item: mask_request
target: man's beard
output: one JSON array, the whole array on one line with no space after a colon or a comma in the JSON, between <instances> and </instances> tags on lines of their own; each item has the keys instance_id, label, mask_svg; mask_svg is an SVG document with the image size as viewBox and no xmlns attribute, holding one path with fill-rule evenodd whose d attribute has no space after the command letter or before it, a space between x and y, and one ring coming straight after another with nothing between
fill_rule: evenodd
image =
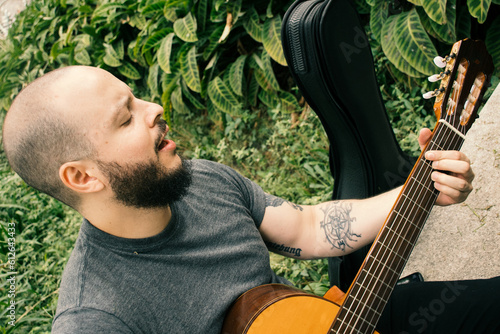
<instances>
[{"instance_id":1,"label":"man's beard","mask_svg":"<svg viewBox=\"0 0 500 334\"><path fill-rule=\"evenodd\" d=\"M128 164L123 166L113 162L108 162L98 161L100 168L108 178L111 188L115 194L115 199L119 202L127 206L143 209L163 208L182 198L187 192L192 180L191 165L190 161L181 158L182 163L179 167L169 169L161 165L159 161L155 162L141 163L133 165Z\"/></svg>"}]
</instances>

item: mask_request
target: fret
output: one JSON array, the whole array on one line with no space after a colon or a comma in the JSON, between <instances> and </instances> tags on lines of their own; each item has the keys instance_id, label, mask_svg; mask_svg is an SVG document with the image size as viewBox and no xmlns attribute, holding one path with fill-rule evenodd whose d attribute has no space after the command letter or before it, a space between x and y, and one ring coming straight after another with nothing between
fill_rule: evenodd
<instances>
[{"instance_id":1,"label":"fret","mask_svg":"<svg viewBox=\"0 0 500 334\"><path fill-rule=\"evenodd\" d=\"M412 204L417 207L421 210L427 213L430 213L431 209L432 208L423 207L418 199L420 198L415 199L408 196L408 195L404 193L403 192L402 197L407 198L405 199L411 202L411 204Z\"/></svg>"},{"instance_id":2,"label":"fret","mask_svg":"<svg viewBox=\"0 0 500 334\"><path fill-rule=\"evenodd\" d=\"M352 296L349 297L353 300L348 301L352 304L350 305L354 305L357 307L353 310L348 310L351 312L357 314L369 312L371 311L377 313L375 314L379 314L379 312L374 308L370 305L375 301L377 301L380 305L380 302L386 304L388 300L388 298L384 298L374 293L370 293L369 296L364 296L361 298L355 298ZM359 310L361 309L362 311Z\"/></svg>"},{"instance_id":3,"label":"fret","mask_svg":"<svg viewBox=\"0 0 500 334\"><path fill-rule=\"evenodd\" d=\"M420 190L425 190L430 193L435 193L435 187L434 189L431 182L430 181L430 177L428 180L419 180L413 176L409 179L415 184L419 184L421 188L424 188ZM425 183L425 181L429 182L427 183Z\"/></svg>"},{"instance_id":4,"label":"fret","mask_svg":"<svg viewBox=\"0 0 500 334\"><path fill-rule=\"evenodd\" d=\"M432 163L422 155L414 167L382 229L373 244L333 323L331 329L337 333L372 333L387 301L402 271L430 213L439 193L434 187L430 176L433 171ZM485 85L494 68L491 59L487 54L485 46L474 41L465 40L454 44L452 51L453 55L446 66L456 78L444 80L434 106L436 114L440 119L437 123L425 151L459 150L463 143L467 131L477 114L478 102L484 93ZM464 87L464 94L470 95L467 101L463 101L467 95L461 96ZM477 87L470 87L472 79ZM447 91L444 87L453 84ZM475 61L469 61L473 54Z\"/></svg>"},{"instance_id":5,"label":"fret","mask_svg":"<svg viewBox=\"0 0 500 334\"><path fill-rule=\"evenodd\" d=\"M390 231L390 232L398 237L398 239L397 241L393 241L394 243L396 242L400 242L408 244L411 247L415 246L414 245L413 240L409 240L396 229L393 228L389 226L387 226L386 229ZM400 246L396 248L401 248L401 246ZM395 248L397 247L392 247Z\"/></svg>"}]
</instances>

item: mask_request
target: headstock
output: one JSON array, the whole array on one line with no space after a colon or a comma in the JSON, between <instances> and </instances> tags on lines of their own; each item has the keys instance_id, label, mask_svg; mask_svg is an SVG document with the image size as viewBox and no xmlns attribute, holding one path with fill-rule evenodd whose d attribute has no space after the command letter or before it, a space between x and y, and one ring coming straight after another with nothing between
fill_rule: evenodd
<instances>
[{"instance_id":1,"label":"headstock","mask_svg":"<svg viewBox=\"0 0 500 334\"><path fill-rule=\"evenodd\" d=\"M434 108L436 116L439 120L447 123L464 135L468 130L477 116L477 112L484 94L488 86L494 68L491 56L489 55L483 42L467 39L456 42L453 46L450 55L443 57L437 57L433 60L437 66L443 68L443 71L439 74L428 77L431 82L442 80L439 88L431 92L424 94L424 98L436 97Z\"/></svg>"}]
</instances>

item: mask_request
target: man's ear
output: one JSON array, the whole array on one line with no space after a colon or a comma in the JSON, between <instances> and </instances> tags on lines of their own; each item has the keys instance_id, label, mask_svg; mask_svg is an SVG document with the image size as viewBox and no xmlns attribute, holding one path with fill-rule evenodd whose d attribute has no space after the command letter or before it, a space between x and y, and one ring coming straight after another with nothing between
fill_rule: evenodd
<instances>
[{"instance_id":1,"label":"man's ear","mask_svg":"<svg viewBox=\"0 0 500 334\"><path fill-rule=\"evenodd\" d=\"M104 185L97 170L90 161L71 161L63 164L59 169L59 176L63 183L69 188L80 193L89 193L101 191L104 187Z\"/></svg>"}]
</instances>

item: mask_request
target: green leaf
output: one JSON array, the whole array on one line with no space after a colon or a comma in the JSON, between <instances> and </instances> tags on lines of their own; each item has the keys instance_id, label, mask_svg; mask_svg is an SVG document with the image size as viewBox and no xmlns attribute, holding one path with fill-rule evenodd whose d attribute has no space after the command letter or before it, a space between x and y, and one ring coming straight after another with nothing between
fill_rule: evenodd
<instances>
[{"instance_id":1,"label":"green leaf","mask_svg":"<svg viewBox=\"0 0 500 334\"><path fill-rule=\"evenodd\" d=\"M146 6L140 10L140 13L143 15L147 15L152 13L155 14L159 12L163 14L163 12L165 5L168 2L166 1L158 1L156 2L155 2Z\"/></svg>"},{"instance_id":2,"label":"green leaf","mask_svg":"<svg viewBox=\"0 0 500 334\"><path fill-rule=\"evenodd\" d=\"M421 76L421 74L406 61L401 54L398 49L396 45L395 36L395 27L398 17L399 16L390 16L383 25L381 33L381 45L384 53L392 64L400 71L410 76L415 77Z\"/></svg>"},{"instance_id":3,"label":"green leaf","mask_svg":"<svg viewBox=\"0 0 500 334\"><path fill-rule=\"evenodd\" d=\"M153 94L155 97L158 93L158 80L159 68L160 68L158 63L153 64L155 65L150 66L149 71L147 82L148 87L149 89Z\"/></svg>"},{"instance_id":4,"label":"green leaf","mask_svg":"<svg viewBox=\"0 0 500 334\"><path fill-rule=\"evenodd\" d=\"M281 111L285 113L291 113L300 111L302 109L298 103L298 102L294 95L288 92L284 91L280 91L278 94L281 104Z\"/></svg>"},{"instance_id":5,"label":"green leaf","mask_svg":"<svg viewBox=\"0 0 500 334\"><path fill-rule=\"evenodd\" d=\"M201 91L201 86L198 65L196 59L196 45L193 45L188 52L181 52L179 61L181 66L181 73L189 88L194 91L200 93Z\"/></svg>"},{"instance_id":6,"label":"green leaf","mask_svg":"<svg viewBox=\"0 0 500 334\"><path fill-rule=\"evenodd\" d=\"M124 76L130 79L135 80L141 79L141 76L139 72L131 63L127 62L126 61L123 65L118 68L119 72Z\"/></svg>"},{"instance_id":7,"label":"green leaf","mask_svg":"<svg viewBox=\"0 0 500 334\"><path fill-rule=\"evenodd\" d=\"M82 65L91 65L91 61L90 57L88 53L85 49L80 49L82 50L75 51L74 57L75 61Z\"/></svg>"},{"instance_id":8,"label":"green leaf","mask_svg":"<svg viewBox=\"0 0 500 334\"><path fill-rule=\"evenodd\" d=\"M370 27L374 36L377 41L380 41L382 27L384 23L388 17L389 13L389 2L382 0L374 0L370 13Z\"/></svg>"},{"instance_id":9,"label":"green leaf","mask_svg":"<svg viewBox=\"0 0 500 334\"><path fill-rule=\"evenodd\" d=\"M225 113L232 115L237 114L240 108L240 104L238 100L224 83L220 77L217 77L209 83L208 88L208 93L210 100L214 105Z\"/></svg>"},{"instance_id":10,"label":"green leaf","mask_svg":"<svg viewBox=\"0 0 500 334\"><path fill-rule=\"evenodd\" d=\"M425 11L433 21L441 25L442 24L446 23L446 4L447 0L434 0L430 1L423 1L423 7Z\"/></svg>"},{"instance_id":11,"label":"green leaf","mask_svg":"<svg viewBox=\"0 0 500 334\"><path fill-rule=\"evenodd\" d=\"M172 92L171 97L171 102L174 110L182 114L189 114L190 112L189 108L185 104L182 99L182 94L181 87L178 87Z\"/></svg>"},{"instance_id":12,"label":"green leaf","mask_svg":"<svg viewBox=\"0 0 500 334\"><path fill-rule=\"evenodd\" d=\"M479 23L484 23L486 19L487 15L491 2L491 0L467 0L467 4L469 9L470 14L477 19Z\"/></svg>"},{"instance_id":13,"label":"green leaf","mask_svg":"<svg viewBox=\"0 0 500 334\"><path fill-rule=\"evenodd\" d=\"M271 89L276 92L280 90L280 87L278 82L275 76L272 66L270 56L266 51L267 50L263 50L261 56L261 58L263 66L263 73L265 77L267 84L270 88Z\"/></svg>"},{"instance_id":14,"label":"green leaf","mask_svg":"<svg viewBox=\"0 0 500 334\"><path fill-rule=\"evenodd\" d=\"M196 32L197 28L196 18L189 12L184 18L176 20L173 26L175 34L182 40L186 42L194 42L198 40Z\"/></svg>"},{"instance_id":15,"label":"green leaf","mask_svg":"<svg viewBox=\"0 0 500 334\"><path fill-rule=\"evenodd\" d=\"M470 38L471 34L471 17L469 13L467 8L464 6L460 6L457 8L458 14L457 12L457 17L456 34L457 40L461 40L466 38Z\"/></svg>"},{"instance_id":16,"label":"green leaf","mask_svg":"<svg viewBox=\"0 0 500 334\"><path fill-rule=\"evenodd\" d=\"M436 70L433 60L438 54L428 35L422 25L418 15L415 9L409 10L411 11L399 14L394 27L395 29L395 35L394 35L397 48L403 57L411 66L421 73L428 75L432 75Z\"/></svg>"},{"instance_id":17,"label":"green leaf","mask_svg":"<svg viewBox=\"0 0 500 334\"><path fill-rule=\"evenodd\" d=\"M423 6L423 2L424 4L425 0L408 0L409 2L414 4L418 6Z\"/></svg>"},{"instance_id":18,"label":"green leaf","mask_svg":"<svg viewBox=\"0 0 500 334\"><path fill-rule=\"evenodd\" d=\"M197 14L197 21L200 31L205 31L206 19L207 16L208 0L200 0L198 1Z\"/></svg>"},{"instance_id":19,"label":"green leaf","mask_svg":"<svg viewBox=\"0 0 500 334\"><path fill-rule=\"evenodd\" d=\"M261 102L269 108L271 109L275 109L277 106L279 102L278 98L274 95L269 93L264 90L260 90L258 93L258 97Z\"/></svg>"},{"instance_id":20,"label":"green leaf","mask_svg":"<svg viewBox=\"0 0 500 334\"><path fill-rule=\"evenodd\" d=\"M370 5L364 0L354 0L355 7L357 12L360 14L366 14L370 13Z\"/></svg>"},{"instance_id":21,"label":"green leaf","mask_svg":"<svg viewBox=\"0 0 500 334\"><path fill-rule=\"evenodd\" d=\"M104 63L109 66L114 67L118 67L122 65L122 64L119 58L119 54L117 53L111 45L105 43L103 45L105 49L105 55L103 59Z\"/></svg>"},{"instance_id":22,"label":"green leaf","mask_svg":"<svg viewBox=\"0 0 500 334\"><path fill-rule=\"evenodd\" d=\"M244 68L247 56L248 55L243 55L238 57L236 61L231 65L229 73L230 79L230 86L235 93L240 96L243 96L244 74Z\"/></svg>"},{"instance_id":23,"label":"green leaf","mask_svg":"<svg viewBox=\"0 0 500 334\"><path fill-rule=\"evenodd\" d=\"M495 68L498 74L500 70L500 17L497 17L493 22L487 32L485 42L488 52L491 54Z\"/></svg>"},{"instance_id":24,"label":"green leaf","mask_svg":"<svg viewBox=\"0 0 500 334\"><path fill-rule=\"evenodd\" d=\"M173 32L173 28L167 27L169 28L164 28L157 31L152 34L146 41L142 48L142 52L144 53L149 50L153 48L155 48L163 41L164 37Z\"/></svg>"},{"instance_id":25,"label":"green leaf","mask_svg":"<svg viewBox=\"0 0 500 334\"><path fill-rule=\"evenodd\" d=\"M254 107L258 106L257 105L257 98L259 90L259 84L256 79L255 76L252 76L249 83L248 87L247 96L247 100L250 105Z\"/></svg>"},{"instance_id":26,"label":"green leaf","mask_svg":"<svg viewBox=\"0 0 500 334\"><path fill-rule=\"evenodd\" d=\"M447 0L446 7L446 19L444 24L439 24L432 20L430 21L430 25L431 25L439 40L451 45L456 41L456 32L455 28L456 24L456 0Z\"/></svg>"},{"instance_id":27,"label":"green leaf","mask_svg":"<svg viewBox=\"0 0 500 334\"><path fill-rule=\"evenodd\" d=\"M161 43L157 53L158 61L159 65L164 72L167 73L171 73L170 66L170 55L171 55L174 33L171 33L164 37Z\"/></svg>"},{"instance_id":28,"label":"green leaf","mask_svg":"<svg viewBox=\"0 0 500 334\"><path fill-rule=\"evenodd\" d=\"M260 21L259 16L255 8L252 6L247 10L247 14L245 15L245 19L243 22L243 26L248 34L256 41L260 43L262 43L263 40L262 35L263 37L263 32L262 25Z\"/></svg>"},{"instance_id":29,"label":"green leaf","mask_svg":"<svg viewBox=\"0 0 500 334\"><path fill-rule=\"evenodd\" d=\"M184 80L182 80L181 87L183 96L188 99L195 108L199 110L203 110L207 108L191 93L191 92L188 88Z\"/></svg>"},{"instance_id":30,"label":"green leaf","mask_svg":"<svg viewBox=\"0 0 500 334\"><path fill-rule=\"evenodd\" d=\"M127 6L122 4L114 3L106 3L108 4L99 5L94 11L92 17L92 21L102 19L106 19L110 16L110 12L114 12L118 9L127 9Z\"/></svg>"},{"instance_id":31,"label":"green leaf","mask_svg":"<svg viewBox=\"0 0 500 334\"><path fill-rule=\"evenodd\" d=\"M272 18L268 19L264 22L263 33L262 35L263 39L263 43L264 47L274 61L286 67L287 64L284 55L281 42L281 15L277 15Z\"/></svg>"}]
</instances>

